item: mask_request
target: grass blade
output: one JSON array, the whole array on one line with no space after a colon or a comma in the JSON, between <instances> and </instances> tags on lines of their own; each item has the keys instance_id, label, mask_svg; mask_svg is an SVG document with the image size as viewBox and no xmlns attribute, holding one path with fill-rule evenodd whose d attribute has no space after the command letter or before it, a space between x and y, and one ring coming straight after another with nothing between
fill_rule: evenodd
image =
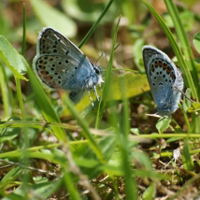
<instances>
[{"instance_id":1,"label":"grass blade","mask_svg":"<svg viewBox=\"0 0 200 200\"><path fill-rule=\"evenodd\" d=\"M66 104L68 108L77 121L80 126L83 130L84 131L83 134L84 135L86 139L88 139L90 145L93 150L96 154L100 161L103 163L105 162L104 157L101 151L99 146L92 135L91 135L88 124L87 123L77 111L74 106L72 102L68 99L70 98L66 98L65 101Z\"/></svg>"},{"instance_id":2,"label":"grass blade","mask_svg":"<svg viewBox=\"0 0 200 200\"><path fill-rule=\"evenodd\" d=\"M183 57L179 47L173 35L170 30L166 25L164 21L161 17L156 11L147 1L143 0L144 4L147 6L150 11L154 16L160 25L165 34L169 41L173 49L173 50L177 57L179 64L183 70L184 72L184 74L183 74L185 78L184 79L186 83L186 86L191 88L192 92L194 98L198 100L198 94L197 94L195 86L189 69Z\"/></svg>"},{"instance_id":3,"label":"grass blade","mask_svg":"<svg viewBox=\"0 0 200 200\"><path fill-rule=\"evenodd\" d=\"M8 90L6 83L5 76L4 76L5 74L3 68L3 64L4 63L0 62L0 85L2 98L3 104L4 116L5 118L9 117L10 111L11 111L9 107L9 98L7 92L8 94L7 90Z\"/></svg>"},{"instance_id":4,"label":"grass blade","mask_svg":"<svg viewBox=\"0 0 200 200\"><path fill-rule=\"evenodd\" d=\"M22 55L25 56L26 42L26 10L25 3L23 3L23 29L22 44L22 49L21 52L22 50Z\"/></svg>"},{"instance_id":5,"label":"grass blade","mask_svg":"<svg viewBox=\"0 0 200 200\"><path fill-rule=\"evenodd\" d=\"M114 31L112 47L110 55L110 59L109 61L107 70L105 79L105 83L103 87L102 94L100 100L100 101L96 118L95 128L97 128L99 125L100 121L102 118L105 107L107 97L110 89L111 79L112 68L114 55L114 50L117 37L118 27L119 29L120 18L119 18L116 26Z\"/></svg>"},{"instance_id":6,"label":"grass blade","mask_svg":"<svg viewBox=\"0 0 200 200\"><path fill-rule=\"evenodd\" d=\"M85 36L82 40L78 46L80 48L82 47L84 43L88 40L94 31L97 27L104 16L113 2L115 0L110 0L108 4L103 11L99 17L93 25Z\"/></svg>"},{"instance_id":7,"label":"grass blade","mask_svg":"<svg viewBox=\"0 0 200 200\"><path fill-rule=\"evenodd\" d=\"M43 89L41 85L32 71L28 65L25 60L24 61L26 64L28 71L28 76L29 76L32 87L35 94L36 101L38 104L43 114L43 115L47 122L55 122L60 123L60 120L55 111L49 99ZM65 133L62 128L53 126L51 127L53 131L55 136L57 137L59 141L67 141L67 138Z\"/></svg>"},{"instance_id":8,"label":"grass blade","mask_svg":"<svg viewBox=\"0 0 200 200\"><path fill-rule=\"evenodd\" d=\"M131 167L130 156L129 156L131 152L130 151L131 149L129 144L128 135L129 137L130 128L129 117L130 119L129 112L129 107L128 100L126 96L126 91L123 78L121 78L120 83L122 96L123 106L123 114L121 126L121 130L118 131L118 141L122 155L122 164L125 176L125 181L126 187L125 185L126 197L128 199L136 200L138 199L137 192L137 188L135 180L133 178L133 173Z\"/></svg>"},{"instance_id":9,"label":"grass blade","mask_svg":"<svg viewBox=\"0 0 200 200\"><path fill-rule=\"evenodd\" d=\"M196 89L198 92L197 94L199 95L198 97L200 98L200 87L199 83L198 74L195 66L193 53L192 52L188 38L183 26L181 19L176 6L172 0L164 0L170 15L174 24L175 29L181 44L185 58L186 61L189 69L192 75L192 79L194 82L195 87L196 85Z\"/></svg>"},{"instance_id":10,"label":"grass blade","mask_svg":"<svg viewBox=\"0 0 200 200\"><path fill-rule=\"evenodd\" d=\"M16 78L19 78L27 81L27 80L23 75L26 71L26 67L23 62L22 63L21 57L15 49L4 36L0 35L0 56L5 63L10 69Z\"/></svg>"}]
</instances>

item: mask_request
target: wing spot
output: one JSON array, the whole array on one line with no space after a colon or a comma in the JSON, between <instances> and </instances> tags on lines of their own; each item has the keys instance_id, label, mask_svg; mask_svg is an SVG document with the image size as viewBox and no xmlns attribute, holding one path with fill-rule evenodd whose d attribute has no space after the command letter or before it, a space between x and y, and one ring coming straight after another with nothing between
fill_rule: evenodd
<instances>
[{"instance_id":1,"label":"wing spot","mask_svg":"<svg viewBox=\"0 0 200 200\"><path fill-rule=\"evenodd\" d=\"M172 70L169 70L169 67L167 70L167 74L170 74Z\"/></svg>"},{"instance_id":2,"label":"wing spot","mask_svg":"<svg viewBox=\"0 0 200 200\"><path fill-rule=\"evenodd\" d=\"M75 67L76 71L78 68L79 67Z\"/></svg>"},{"instance_id":3,"label":"wing spot","mask_svg":"<svg viewBox=\"0 0 200 200\"><path fill-rule=\"evenodd\" d=\"M58 82L59 86L61 83L60 79Z\"/></svg>"},{"instance_id":4,"label":"wing spot","mask_svg":"<svg viewBox=\"0 0 200 200\"><path fill-rule=\"evenodd\" d=\"M59 65L63 64L61 63L63 62L58 62Z\"/></svg>"},{"instance_id":5,"label":"wing spot","mask_svg":"<svg viewBox=\"0 0 200 200\"><path fill-rule=\"evenodd\" d=\"M58 76L58 79L61 79L61 76Z\"/></svg>"},{"instance_id":6,"label":"wing spot","mask_svg":"<svg viewBox=\"0 0 200 200\"><path fill-rule=\"evenodd\" d=\"M155 61L155 67L156 69L159 65L158 61L156 59Z\"/></svg>"},{"instance_id":7,"label":"wing spot","mask_svg":"<svg viewBox=\"0 0 200 200\"><path fill-rule=\"evenodd\" d=\"M167 78L166 80L165 78L165 82L168 82Z\"/></svg>"},{"instance_id":8,"label":"wing spot","mask_svg":"<svg viewBox=\"0 0 200 200\"><path fill-rule=\"evenodd\" d=\"M176 77L175 77L174 73L171 73L170 75L173 80L174 81Z\"/></svg>"},{"instance_id":9,"label":"wing spot","mask_svg":"<svg viewBox=\"0 0 200 200\"><path fill-rule=\"evenodd\" d=\"M58 75L57 71L56 73L55 71L54 75Z\"/></svg>"},{"instance_id":10,"label":"wing spot","mask_svg":"<svg viewBox=\"0 0 200 200\"><path fill-rule=\"evenodd\" d=\"M163 78L165 78L165 75L163 75Z\"/></svg>"},{"instance_id":11,"label":"wing spot","mask_svg":"<svg viewBox=\"0 0 200 200\"><path fill-rule=\"evenodd\" d=\"M40 73L44 75L48 75L49 73L46 71L40 71Z\"/></svg>"},{"instance_id":12,"label":"wing spot","mask_svg":"<svg viewBox=\"0 0 200 200\"><path fill-rule=\"evenodd\" d=\"M68 60L65 60L65 63L68 63Z\"/></svg>"},{"instance_id":13,"label":"wing spot","mask_svg":"<svg viewBox=\"0 0 200 200\"><path fill-rule=\"evenodd\" d=\"M160 59L158 64L161 66L162 66L162 61Z\"/></svg>"},{"instance_id":14,"label":"wing spot","mask_svg":"<svg viewBox=\"0 0 200 200\"><path fill-rule=\"evenodd\" d=\"M52 80L52 77L51 76L47 76L45 79L48 81Z\"/></svg>"},{"instance_id":15,"label":"wing spot","mask_svg":"<svg viewBox=\"0 0 200 200\"><path fill-rule=\"evenodd\" d=\"M164 62L163 67L164 70L167 69L167 64L165 63Z\"/></svg>"},{"instance_id":16,"label":"wing spot","mask_svg":"<svg viewBox=\"0 0 200 200\"><path fill-rule=\"evenodd\" d=\"M157 79L155 75L154 77L155 81Z\"/></svg>"},{"instance_id":17,"label":"wing spot","mask_svg":"<svg viewBox=\"0 0 200 200\"><path fill-rule=\"evenodd\" d=\"M155 88L156 85L153 81L153 85Z\"/></svg>"},{"instance_id":18,"label":"wing spot","mask_svg":"<svg viewBox=\"0 0 200 200\"><path fill-rule=\"evenodd\" d=\"M69 53L68 49L65 54L68 55Z\"/></svg>"},{"instance_id":19,"label":"wing spot","mask_svg":"<svg viewBox=\"0 0 200 200\"><path fill-rule=\"evenodd\" d=\"M55 53L57 53L57 50L55 49L52 51Z\"/></svg>"},{"instance_id":20,"label":"wing spot","mask_svg":"<svg viewBox=\"0 0 200 200\"><path fill-rule=\"evenodd\" d=\"M171 66L169 64L168 66L168 70L172 70Z\"/></svg>"}]
</instances>

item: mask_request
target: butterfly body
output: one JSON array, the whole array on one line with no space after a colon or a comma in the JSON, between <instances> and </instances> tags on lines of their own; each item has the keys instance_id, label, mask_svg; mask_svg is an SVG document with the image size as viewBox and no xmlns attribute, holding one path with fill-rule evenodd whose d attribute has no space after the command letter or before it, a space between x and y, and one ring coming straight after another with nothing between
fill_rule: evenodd
<instances>
[{"instance_id":1,"label":"butterfly body","mask_svg":"<svg viewBox=\"0 0 200 200\"><path fill-rule=\"evenodd\" d=\"M164 52L161 51L154 47L148 46L144 46L142 50L143 54L143 59L145 67L146 72L154 100L157 106L157 113L155 114L162 115L169 115L173 113L177 110L179 101L180 101L181 96L181 92L179 91L182 91L184 86L183 79L180 71Z\"/></svg>"},{"instance_id":2,"label":"butterfly body","mask_svg":"<svg viewBox=\"0 0 200 200\"><path fill-rule=\"evenodd\" d=\"M103 82L101 75L101 70L96 66L94 66L82 52L79 48L74 45L70 40L58 32L51 28L44 28L40 35L39 34L37 49L37 53L33 61L33 68L38 78L43 84L52 89L60 88L66 90L70 91L69 97L74 103L78 103L82 97L85 91L89 91L99 85Z\"/></svg>"}]
</instances>

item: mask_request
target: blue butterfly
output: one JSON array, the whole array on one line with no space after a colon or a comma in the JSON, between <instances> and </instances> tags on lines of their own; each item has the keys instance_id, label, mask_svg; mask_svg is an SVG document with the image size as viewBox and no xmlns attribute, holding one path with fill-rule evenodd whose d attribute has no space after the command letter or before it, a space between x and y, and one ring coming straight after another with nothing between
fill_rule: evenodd
<instances>
[{"instance_id":1,"label":"blue butterfly","mask_svg":"<svg viewBox=\"0 0 200 200\"><path fill-rule=\"evenodd\" d=\"M98 96L96 90L96 86L101 84L103 81L101 74L101 69L98 67L93 65L80 49L76 46L67 38L52 28L44 28L40 34L38 39L37 48L37 53L33 61L33 68L39 80L45 85L49 88L54 89L59 88L64 89L69 91L69 97L75 104L79 102L83 96L84 92L94 89L98 100Z\"/></svg>"},{"instance_id":2,"label":"blue butterfly","mask_svg":"<svg viewBox=\"0 0 200 200\"><path fill-rule=\"evenodd\" d=\"M182 76L180 71L165 53L152 46L143 46L142 50L143 54L143 60L147 76L150 86L153 97L155 102L157 106L157 113L155 113L162 116L165 115L170 115L176 111L181 97L181 91L183 90L184 84Z\"/></svg>"}]
</instances>

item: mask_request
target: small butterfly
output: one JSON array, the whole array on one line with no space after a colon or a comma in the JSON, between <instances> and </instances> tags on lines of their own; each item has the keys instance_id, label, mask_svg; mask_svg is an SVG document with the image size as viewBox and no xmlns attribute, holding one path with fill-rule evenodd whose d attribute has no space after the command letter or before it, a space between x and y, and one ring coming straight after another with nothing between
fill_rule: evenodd
<instances>
[{"instance_id":1,"label":"small butterfly","mask_svg":"<svg viewBox=\"0 0 200 200\"><path fill-rule=\"evenodd\" d=\"M143 46L142 50L143 54L143 59L146 72L149 83L154 100L157 106L157 115L170 115L176 111L181 97L181 93L183 89L184 85L183 79L180 71L165 53L152 46Z\"/></svg>"},{"instance_id":2,"label":"small butterfly","mask_svg":"<svg viewBox=\"0 0 200 200\"><path fill-rule=\"evenodd\" d=\"M83 96L84 92L94 89L97 99L99 98L96 91L96 86L101 84L103 81L101 74L101 69L98 67L93 65L80 49L76 46L67 38L52 28L46 28L43 29L39 36L37 46L37 53L33 60L33 68L39 80L45 85L49 88L53 89L60 88L69 91L69 97L75 104L79 102Z\"/></svg>"}]
</instances>

